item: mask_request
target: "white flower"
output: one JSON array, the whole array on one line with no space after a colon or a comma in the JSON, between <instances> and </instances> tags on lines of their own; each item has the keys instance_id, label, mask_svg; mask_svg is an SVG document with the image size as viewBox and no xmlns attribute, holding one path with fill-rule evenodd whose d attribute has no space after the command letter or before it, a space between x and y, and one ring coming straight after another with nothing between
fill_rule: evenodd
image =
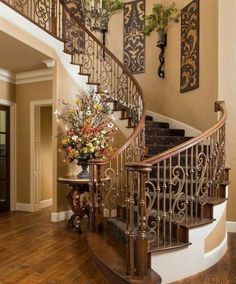
<instances>
[{"instance_id":1,"label":"white flower","mask_svg":"<svg viewBox=\"0 0 236 284\"><path fill-rule=\"evenodd\" d=\"M75 135L71 137L72 140L76 142L78 138L78 137L79 136Z\"/></svg>"},{"instance_id":2,"label":"white flower","mask_svg":"<svg viewBox=\"0 0 236 284\"><path fill-rule=\"evenodd\" d=\"M58 110L57 110L53 113L57 116L55 117L61 116L61 112Z\"/></svg>"},{"instance_id":3,"label":"white flower","mask_svg":"<svg viewBox=\"0 0 236 284\"><path fill-rule=\"evenodd\" d=\"M113 116L111 116L111 119L114 121L117 119Z\"/></svg>"},{"instance_id":4,"label":"white flower","mask_svg":"<svg viewBox=\"0 0 236 284\"><path fill-rule=\"evenodd\" d=\"M114 125L111 121L108 125L109 128L113 128L114 126Z\"/></svg>"}]
</instances>

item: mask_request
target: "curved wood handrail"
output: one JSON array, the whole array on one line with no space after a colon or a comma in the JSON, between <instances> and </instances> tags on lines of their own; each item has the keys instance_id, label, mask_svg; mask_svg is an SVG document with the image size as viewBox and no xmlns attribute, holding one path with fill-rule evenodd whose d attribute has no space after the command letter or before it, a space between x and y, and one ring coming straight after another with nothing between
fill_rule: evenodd
<instances>
[{"instance_id":1,"label":"curved wood handrail","mask_svg":"<svg viewBox=\"0 0 236 284\"><path fill-rule=\"evenodd\" d=\"M65 1L64 0L60 0L60 2L63 7L70 16L83 30L86 33L110 56L123 70L126 75L131 78L135 85L138 91L141 98L143 107L143 111L142 116L138 124L135 129L127 140L125 144L123 145L115 152L109 157L107 159L101 160L91 160L90 159L89 164L100 165L104 165L109 163L113 160L126 149L137 136L139 134L143 127L145 122L146 106L146 101L141 88L139 84L135 78L130 72L124 64L99 40L84 24L80 22L78 18L73 14L67 6Z\"/></svg>"},{"instance_id":2,"label":"curved wood handrail","mask_svg":"<svg viewBox=\"0 0 236 284\"><path fill-rule=\"evenodd\" d=\"M198 144L221 128L226 121L228 114L228 112L223 101L219 101L215 103L215 112L221 111L222 112L222 116L218 122L213 126L212 127L201 134L169 150L162 152L162 153L142 161L142 163L151 164L153 165L158 163L171 157L177 155L182 152Z\"/></svg>"}]
</instances>

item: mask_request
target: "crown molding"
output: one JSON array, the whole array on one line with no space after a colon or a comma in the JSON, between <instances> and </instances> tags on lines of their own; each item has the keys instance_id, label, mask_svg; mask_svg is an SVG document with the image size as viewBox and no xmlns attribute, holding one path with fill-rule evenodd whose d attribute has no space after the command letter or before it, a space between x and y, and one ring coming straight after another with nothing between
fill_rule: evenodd
<instances>
[{"instance_id":1,"label":"crown molding","mask_svg":"<svg viewBox=\"0 0 236 284\"><path fill-rule=\"evenodd\" d=\"M45 64L47 64L45 65L49 68L51 68L55 67L56 60L54 59L49 59L41 61Z\"/></svg>"},{"instance_id":2,"label":"crown molding","mask_svg":"<svg viewBox=\"0 0 236 284\"><path fill-rule=\"evenodd\" d=\"M39 82L45 81L49 81L53 80L53 70L51 69L43 69L31 71L23 72L15 74L14 73L9 71L10 70L2 69L0 67L0 80L18 85L23 84Z\"/></svg>"},{"instance_id":3,"label":"crown molding","mask_svg":"<svg viewBox=\"0 0 236 284\"><path fill-rule=\"evenodd\" d=\"M13 83L14 85L15 81L15 74L12 72L5 69L0 68L0 80L3 81L10 83Z\"/></svg>"},{"instance_id":4,"label":"crown molding","mask_svg":"<svg viewBox=\"0 0 236 284\"><path fill-rule=\"evenodd\" d=\"M16 76L15 84L17 85L31 83L46 81L49 81L53 79L53 71L49 69L42 69L40 70L29 71L27 72L17 73Z\"/></svg>"}]
</instances>

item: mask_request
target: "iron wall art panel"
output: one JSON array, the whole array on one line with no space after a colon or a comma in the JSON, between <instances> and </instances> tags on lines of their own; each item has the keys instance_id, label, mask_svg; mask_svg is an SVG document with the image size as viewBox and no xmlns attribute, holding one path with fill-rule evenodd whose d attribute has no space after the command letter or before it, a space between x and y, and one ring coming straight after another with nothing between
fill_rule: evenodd
<instances>
[{"instance_id":1,"label":"iron wall art panel","mask_svg":"<svg viewBox=\"0 0 236 284\"><path fill-rule=\"evenodd\" d=\"M200 19L200 5L199 0L195 0L182 9L181 14L181 73L180 92L182 93L190 91L199 87L199 34L200 28L199 30L200 23L199 25Z\"/></svg>"},{"instance_id":2,"label":"iron wall art panel","mask_svg":"<svg viewBox=\"0 0 236 284\"><path fill-rule=\"evenodd\" d=\"M129 2L125 4L124 15L124 63L130 71L134 74L145 73L145 37L142 31L144 26L145 21L144 16L145 18L145 0L134 0L136 1Z\"/></svg>"}]
</instances>

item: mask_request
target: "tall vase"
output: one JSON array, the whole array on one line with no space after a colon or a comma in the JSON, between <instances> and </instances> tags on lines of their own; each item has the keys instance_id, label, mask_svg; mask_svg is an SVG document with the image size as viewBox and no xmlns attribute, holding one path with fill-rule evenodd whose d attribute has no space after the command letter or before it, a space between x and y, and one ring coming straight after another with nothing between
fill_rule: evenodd
<instances>
[{"instance_id":1,"label":"tall vase","mask_svg":"<svg viewBox=\"0 0 236 284\"><path fill-rule=\"evenodd\" d=\"M84 159L85 160L79 160L78 162L78 166L79 164L82 168L82 170L77 176L78 179L87 179L89 178L88 165L88 160Z\"/></svg>"}]
</instances>

